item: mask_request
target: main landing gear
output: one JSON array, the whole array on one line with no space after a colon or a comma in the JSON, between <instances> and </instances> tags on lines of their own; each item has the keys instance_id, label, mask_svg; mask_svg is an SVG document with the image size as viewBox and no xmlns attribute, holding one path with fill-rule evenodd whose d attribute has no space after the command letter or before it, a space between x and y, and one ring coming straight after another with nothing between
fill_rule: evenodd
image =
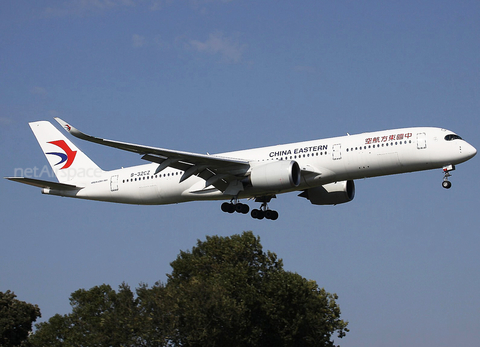
<instances>
[{"instance_id":1,"label":"main landing gear","mask_svg":"<svg viewBox=\"0 0 480 347\"><path fill-rule=\"evenodd\" d=\"M268 204L274 196L265 196L263 197L259 197L255 199L256 202L260 202L262 203L260 209L253 209L251 213L252 218L258 219L262 220L260 219L266 218L264 219L274 220L278 219L279 215L277 211L271 210L268 208Z\"/></svg>"},{"instance_id":2,"label":"main landing gear","mask_svg":"<svg viewBox=\"0 0 480 347\"><path fill-rule=\"evenodd\" d=\"M249 211L249 206L245 204L236 202L234 203L232 202L228 203L226 202L221 205L222 212L232 213L236 212L238 213L247 214Z\"/></svg>"},{"instance_id":3,"label":"main landing gear","mask_svg":"<svg viewBox=\"0 0 480 347\"><path fill-rule=\"evenodd\" d=\"M274 220L278 219L279 215L277 211L271 210L268 207L268 203L271 199L271 197L263 197L259 198L256 198L256 202L262 202L260 209L252 209L251 214L252 218L259 219L264 219ZM235 197L230 203L226 202L222 203L221 208L223 212L229 213L233 213L235 212L245 214L249 213L249 206L243 203L239 203Z\"/></svg>"},{"instance_id":4,"label":"main landing gear","mask_svg":"<svg viewBox=\"0 0 480 347\"><path fill-rule=\"evenodd\" d=\"M449 177L451 177L450 171L456 170L454 165L450 165L448 166L443 167L444 175L443 181L442 183L442 187L446 189L450 189L452 185L453 184L449 181Z\"/></svg>"},{"instance_id":5,"label":"main landing gear","mask_svg":"<svg viewBox=\"0 0 480 347\"><path fill-rule=\"evenodd\" d=\"M261 219L265 218L267 219L274 220L278 219L279 213L276 211L268 209L267 202L263 202L260 208L261 209L253 209L251 213L251 216L256 219Z\"/></svg>"}]
</instances>

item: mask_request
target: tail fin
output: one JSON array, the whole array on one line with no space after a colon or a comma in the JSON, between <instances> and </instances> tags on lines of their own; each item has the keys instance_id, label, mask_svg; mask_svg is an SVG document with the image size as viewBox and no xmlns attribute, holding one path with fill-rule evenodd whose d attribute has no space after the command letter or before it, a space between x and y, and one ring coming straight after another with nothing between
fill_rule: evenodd
<instances>
[{"instance_id":1,"label":"tail fin","mask_svg":"<svg viewBox=\"0 0 480 347\"><path fill-rule=\"evenodd\" d=\"M29 124L47 159L52 169L60 183L76 183L92 181L92 179L101 177L103 172L93 161L82 152L56 128L48 121L29 122Z\"/></svg>"}]
</instances>

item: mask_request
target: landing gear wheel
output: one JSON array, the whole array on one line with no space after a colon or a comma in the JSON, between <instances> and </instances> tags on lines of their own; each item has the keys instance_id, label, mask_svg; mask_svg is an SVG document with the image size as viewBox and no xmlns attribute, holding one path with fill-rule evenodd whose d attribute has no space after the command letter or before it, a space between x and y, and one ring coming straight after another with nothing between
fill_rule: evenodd
<instances>
[{"instance_id":1,"label":"landing gear wheel","mask_svg":"<svg viewBox=\"0 0 480 347\"><path fill-rule=\"evenodd\" d=\"M272 220L276 220L278 217L278 212L276 211L270 210L266 210L265 213L265 218Z\"/></svg>"},{"instance_id":2,"label":"landing gear wheel","mask_svg":"<svg viewBox=\"0 0 480 347\"><path fill-rule=\"evenodd\" d=\"M239 203L225 202L221 204L221 209L223 212L230 213L239 212L237 213L247 214L249 211L249 206L245 204Z\"/></svg>"},{"instance_id":3,"label":"landing gear wheel","mask_svg":"<svg viewBox=\"0 0 480 347\"><path fill-rule=\"evenodd\" d=\"M234 204L225 202L221 206L222 211L224 212L231 213L235 212L235 206Z\"/></svg>"},{"instance_id":4,"label":"landing gear wheel","mask_svg":"<svg viewBox=\"0 0 480 347\"><path fill-rule=\"evenodd\" d=\"M266 197L261 197L256 199L257 202L261 202L262 203L260 207L260 209L256 209L252 210L251 215L253 218L257 219L261 219L265 218L271 220L277 220L279 215L277 211L271 210L268 207L268 202L272 199L271 195Z\"/></svg>"},{"instance_id":5,"label":"landing gear wheel","mask_svg":"<svg viewBox=\"0 0 480 347\"><path fill-rule=\"evenodd\" d=\"M450 189L452 185L453 184L449 181L449 177L453 176L450 173L450 172L455 170L455 166L453 165L449 165L443 167L444 176L442 184L442 187L446 189Z\"/></svg>"},{"instance_id":6,"label":"landing gear wheel","mask_svg":"<svg viewBox=\"0 0 480 347\"><path fill-rule=\"evenodd\" d=\"M241 213L242 209L242 204L238 203L234 205L235 207L235 211L239 213Z\"/></svg>"},{"instance_id":7,"label":"landing gear wheel","mask_svg":"<svg viewBox=\"0 0 480 347\"><path fill-rule=\"evenodd\" d=\"M273 210L269 210L265 211L265 218L270 220L274 220L278 219L278 212Z\"/></svg>"},{"instance_id":8,"label":"landing gear wheel","mask_svg":"<svg viewBox=\"0 0 480 347\"><path fill-rule=\"evenodd\" d=\"M239 213L246 214L249 212L249 206L245 204L240 203L236 203L238 204L235 204L235 211Z\"/></svg>"},{"instance_id":9,"label":"landing gear wheel","mask_svg":"<svg viewBox=\"0 0 480 347\"><path fill-rule=\"evenodd\" d=\"M263 219L265 216L265 212L261 210L255 209L253 209L251 213L252 218L259 219Z\"/></svg>"}]
</instances>

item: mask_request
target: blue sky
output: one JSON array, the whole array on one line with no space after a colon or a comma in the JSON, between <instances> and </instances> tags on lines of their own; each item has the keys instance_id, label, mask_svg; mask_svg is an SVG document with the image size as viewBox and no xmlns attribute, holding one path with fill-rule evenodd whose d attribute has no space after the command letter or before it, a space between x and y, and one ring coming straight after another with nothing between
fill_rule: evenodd
<instances>
[{"instance_id":1,"label":"blue sky","mask_svg":"<svg viewBox=\"0 0 480 347\"><path fill-rule=\"evenodd\" d=\"M212 153L406 126L437 126L453 130L479 149L480 73L480 3L476 1L373 1L363 4L357 1L218 1L212 0L166 1L104 0L20 1L0 3L0 153L2 176L12 176L16 168L42 168L47 163L27 123L61 117L88 133L112 139L200 153ZM40 305L43 319L70 311L68 298L72 291L105 283L116 287L124 281L132 286L164 280L176 255L210 234L229 236L249 229L261 237L262 245L284 259L285 268L315 281L328 291L338 293L343 318L349 321L350 334L337 342L344 346L475 346L480 339L480 261L478 157L453 171L451 191L441 189L441 170L356 181L357 193L353 202L333 207L314 206L292 194L280 196L270 204L281 213L277 222L252 220L249 216L222 214L219 202L202 202L165 206L128 206L44 196L37 189L1 179L0 291L13 290L19 299ZM139 156L73 139L103 170L144 163Z\"/></svg>"}]
</instances>

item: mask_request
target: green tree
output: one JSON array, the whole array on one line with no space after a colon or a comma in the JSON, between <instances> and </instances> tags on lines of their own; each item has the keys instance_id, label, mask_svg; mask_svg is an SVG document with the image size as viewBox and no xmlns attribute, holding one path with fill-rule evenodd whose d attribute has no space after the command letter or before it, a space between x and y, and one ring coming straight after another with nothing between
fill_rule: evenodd
<instances>
[{"instance_id":1,"label":"green tree","mask_svg":"<svg viewBox=\"0 0 480 347\"><path fill-rule=\"evenodd\" d=\"M336 333L340 339L347 331L347 323L340 319L340 310L336 302L337 296L319 288L315 281L310 281L295 273L285 271L281 260L273 252L264 252L259 239L250 232L229 237L207 237L206 241L198 241L191 251L181 251L176 260L171 263L172 271L165 285L159 282L150 288L146 285L141 285L134 294L125 283L120 286L118 293L106 284L87 290L78 290L71 295L72 313L64 316L56 315L47 322L38 324L36 333L29 339L33 346L264 346L335 346L331 336Z\"/></svg>"},{"instance_id":2,"label":"green tree","mask_svg":"<svg viewBox=\"0 0 480 347\"><path fill-rule=\"evenodd\" d=\"M16 299L16 295L7 289L6 293L0 292L0 346L8 347L13 346L20 346L27 338L32 329L32 323L39 317L41 317L40 310L37 305L33 305Z\"/></svg>"},{"instance_id":3,"label":"green tree","mask_svg":"<svg viewBox=\"0 0 480 347\"><path fill-rule=\"evenodd\" d=\"M333 346L332 336L336 331L339 338L343 337L347 331L347 323L340 319L340 310L335 301L338 297L319 288L315 281L309 281L296 274L284 270L282 262L274 253L263 251L259 238L254 236L250 231L230 237L209 236L205 242L199 241L191 252L181 252L175 261L171 263L173 270L168 279L165 289L172 302L170 309L173 329L170 339L175 345L188 346Z\"/></svg>"},{"instance_id":4,"label":"green tree","mask_svg":"<svg viewBox=\"0 0 480 347\"><path fill-rule=\"evenodd\" d=\"M71 295L70 302L72 309L72 313L62 316L57 314L48 321L36 325L37 331L28 341L34 346L143 346L145 341L140 340L139 332L142 328L141 317L138 308L138 302L128 285L124 284L120 285L118 293L106 284L94 287L89 290L82 289L78 290Z\"/></svg>"}]
</instances>

